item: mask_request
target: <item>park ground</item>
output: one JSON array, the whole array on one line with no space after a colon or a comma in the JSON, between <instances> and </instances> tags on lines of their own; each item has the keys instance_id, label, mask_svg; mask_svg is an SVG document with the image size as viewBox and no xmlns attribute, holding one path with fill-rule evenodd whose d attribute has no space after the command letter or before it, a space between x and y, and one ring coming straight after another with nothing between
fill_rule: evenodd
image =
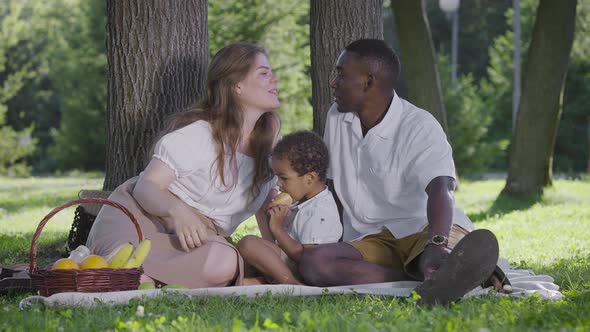
<instances>
[{"instance_id":1,"label":"park ground","mask_svg":"<svg viewBox=\"0 0 590 332\"><path fill-rule=\"evenodd\" d=\"M287 330L358 331L392 330L409 331L518 331L529 330L590 331L590 226L590 178L579 180L556 180L553 187L546 190L544 195L518 199L497 198L504 182L500 180L462 181L456 196L457 201L479 228L487 228L496 233L500 243L501 255L520 268L532 269L535 273L552 275L566 297L562 300L553 302L534 296L522 300L490 295L479 298L472 298L450 306L431 309L416 306L415 300L375 296L327 296L300 298L262 296L258 299L213 297L196 299L173 297L136 301L124 306L102 305L94 309L33 306L22 311L17 305L25 295L0 295L0 331L55 331L128 330L141 331L230 330L234 331ZM103 182L100 174L75 174L62 177L10 179L0 177L0 265L29 262L30 242L39 221L54 207L75 198L79 189L99 189ZM74 211L72 207L55 216L43 230L39 243L39 258L44 264L58 257L70 227ZM249 220L237 231L236 238L255 231L255 221ZM138 306L144 306L144 315L137 315Z\"/></svg>"}]
</instances>

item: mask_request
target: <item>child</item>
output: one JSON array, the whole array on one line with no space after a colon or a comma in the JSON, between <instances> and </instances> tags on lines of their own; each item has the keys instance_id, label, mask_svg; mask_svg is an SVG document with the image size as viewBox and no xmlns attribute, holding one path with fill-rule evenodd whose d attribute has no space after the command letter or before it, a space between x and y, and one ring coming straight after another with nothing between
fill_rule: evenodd
<instances>
[{"instance_id":1,"label":"child","mask_svg":"<svg viewBox=\"0 0 590 332\"><path fill-rule=\"evenodd\" d=\"M336 203L331 193L325 185L326 175L329 160L327 148L319 136L310 131L300 131L286 136L277 144L272 153L271 166L278 179L278 186L281 191L290 195L296 203L290 207L284 204L269 204L268 213L270 217L269 226L273 239L265 239L250 235L244 237L238 244L238 250L246 262L260 272L269 281L288 284L303 284L296 269L304 249L317 244L338 242L342 234L342 228ZM246 278L245 284L261 283L254 278Z\"/></svg>"}]
</instances>

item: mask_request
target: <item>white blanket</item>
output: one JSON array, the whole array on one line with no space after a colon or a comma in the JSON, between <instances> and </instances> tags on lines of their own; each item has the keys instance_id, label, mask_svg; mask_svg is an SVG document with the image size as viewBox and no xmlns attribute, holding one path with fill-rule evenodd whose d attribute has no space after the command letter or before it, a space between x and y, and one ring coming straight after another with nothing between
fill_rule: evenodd
<instances>
[{"instance_id":1,"label":"white blanket","mask_svg":"<svg viewBox=\"0 0 590 332\"><path fill-rule=\"evenodd\" d=\"M395 282L332 287L320 287L270 284L266 285L207 288L193 289L157 289L99 293L86 293L72 292L55 294L49 297L37 296L30 296L21 300L19 307L24 309L36 303L42 303L49 306L57 305L90 307L100 304L128 304L131 299L142 298L151 298L173 294L198 297L211 296L243 296L254 298L267 294L282 296L315 296L331 294L355 294L376 295L400 297L410 297L411 293L421 282L412 281ZM537 294L541 297L550 300L560 300L564 297L552 277L545 275L535 275L532 271L512 269L506 260L500 259L498 264L506 274L512 285L510 294L494 293L501 296L525 297L532 294ZM465 297L477 296L487 294L491 291L492 287L484 289L479 287L465 295Z\"/></svg>"}]
</instances>

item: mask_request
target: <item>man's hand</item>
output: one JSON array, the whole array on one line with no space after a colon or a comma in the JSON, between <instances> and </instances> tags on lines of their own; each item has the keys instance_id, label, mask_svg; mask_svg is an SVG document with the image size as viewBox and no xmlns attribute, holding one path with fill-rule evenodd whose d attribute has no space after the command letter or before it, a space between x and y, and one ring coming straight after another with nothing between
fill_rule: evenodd
<instances>
[{"instance_id":1,"label":"man's hand","mask_svg":"<svg viewBox=\"0 0 590 332\"><path fill-rule=\"evenodd\" d=\"M425 248L420 261L420 268L423 274L424 280L432 279L433 274L437 271L447 258L451 250L445 246L441 245L428 244Z\"/></svg>"},{"instance_id":2,"label":"man's hand","mask_svg":"<svg viewBox=\"0 0 590 332\"><path fill-rule=\"evenodd\" d=\"M285 223L286 218L289 212L289 207L286 205L277 205L269 208L268 212L270 217L269 226L271 230L281 228L283 228Z\"/></svg>"}]
</instances>

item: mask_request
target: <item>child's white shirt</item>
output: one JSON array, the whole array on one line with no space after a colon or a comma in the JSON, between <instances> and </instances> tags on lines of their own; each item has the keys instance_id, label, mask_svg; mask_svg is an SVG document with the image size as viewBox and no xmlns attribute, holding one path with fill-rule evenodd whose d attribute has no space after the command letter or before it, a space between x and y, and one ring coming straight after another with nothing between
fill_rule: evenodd
<instances>
[{"instance_id":1,"label":"child's white shirt","mask_svg":"<svg viewBox=\"0 0 590 332\"><path fill-rule=\"evenodd\" d=\"M302 244L316 244L333 243L338 242L341 237L343 229L341 224L337 206L332 194L327 188L312 198L300 204L296 204L290 208L291 210L287 218L286 223L288 234L295 240Z\"/></svg>"}]
</instances>

